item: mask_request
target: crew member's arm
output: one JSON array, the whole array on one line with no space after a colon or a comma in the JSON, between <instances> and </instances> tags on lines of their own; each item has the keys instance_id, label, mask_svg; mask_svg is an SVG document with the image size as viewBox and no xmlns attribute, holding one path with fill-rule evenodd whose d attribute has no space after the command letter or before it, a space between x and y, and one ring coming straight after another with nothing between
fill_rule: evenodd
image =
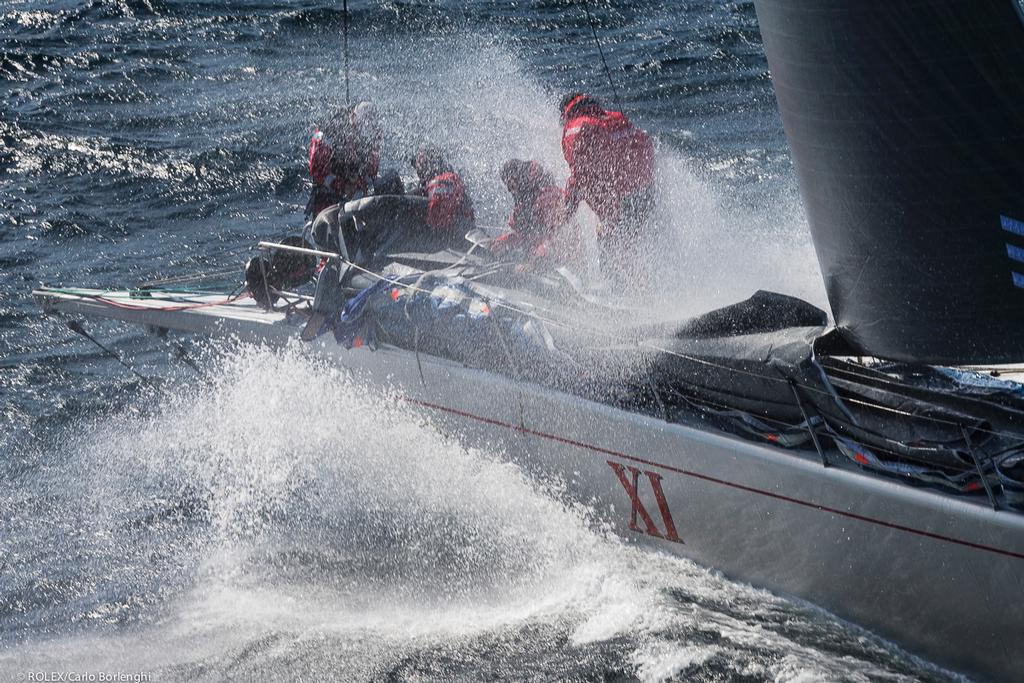
<instances>
[{"instance_id":1,"label":"crew member's arm","mask_svg":"<svg viewBox=\"0 0 1024 683\"><path fill-rule=\"evenodd\" d=\"M508 227L511 233L519 233L523 232L524 224L529 218L529 211L517 199L509 218L508 223Z\"/></svg>"},{"instance_id":2,"label":"crew member's arm","mask_svg":"<svg viewBox=\"0 0 1024 683\"><path fill-rule=\"evenodd\" d=\"M594 149L594 138L593 131L589 126L585 126L575 137L573 141L573 148L571 152L570 176L567 180L564 193L565 197L565 211L564 218L568 219L575 215L586 192L593 184L592 176L595 168L595 161L593 156L598 151Z\"/></svg>"},{"instance_id":3,"label":"crew member's arm","mask_svg":"<svg viewBox=\"0 0 1024 683\"><path fill-rule=\"evenodd\" d=\"M519 246L520 236L518 229L519 223L521 222L522 208L517 202L510 215L508 221L508 231L493 240L490 247L491 253L500 254L514 250Z\"/></svg>"},{"instance_id":4,"label":"crew member's arm","mask_svg":"<svg viewBox=\"0 0 1024 683\"><path fill-rule=\"evenodd\" d=\"M540 232L549 237L555 236L567 219L566 196L562 189L551 184L540 191L536 200L534 213L540 228Z\"/></svg>"},{"instance_id":5,"label":"crew member's arm","mask_svg":"<svg viewBox=\"0 0 1024 683\"><path fill-rule=\"evenodd\" d=\"M581 201L579 173L576 169L572 169L564 190L565 204L565 215L571 217L577 212Z\"/></svg>"},{"instance_id":6,"label":"crew member's arm","mask_svg":"<svg viewBox=\"0 0 1024 683\"><path fill-rule=\"evenodd\" d=\"M315 217L316 213L329 203L330 183L333 179L329 171L331 164L332 151L330 146L324 139L323 131L316 130L310 142L308 165L312 186L312 190L305 211L306 217Z\"/></svg>"}]
</instances>

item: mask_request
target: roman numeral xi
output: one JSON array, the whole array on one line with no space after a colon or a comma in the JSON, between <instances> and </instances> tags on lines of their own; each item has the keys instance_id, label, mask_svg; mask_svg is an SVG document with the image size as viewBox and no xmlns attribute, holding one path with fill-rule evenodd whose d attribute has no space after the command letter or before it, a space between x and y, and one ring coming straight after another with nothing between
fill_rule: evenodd
<instances>
[{"instance_id":1,"label":"roman numeral xi","mask_svg":"<svg viewBox=\"0 0 1024 683\"><path fill-rule=\"evenodd\" d=\"M656 472L644 471L609 460L607 464L612 468L631 502L631 508L629 528L634 531L642 532L654 537L678 543L683 543L677 532L666 498L661 485L662 476ZM660 514L665 530L663 534L648 512L640 498L638 490L641 481L640 474L645 475L657 502ZM641 529L638 524L638 519L643 522L645 528Z\"/></svg>"}]
</instances>

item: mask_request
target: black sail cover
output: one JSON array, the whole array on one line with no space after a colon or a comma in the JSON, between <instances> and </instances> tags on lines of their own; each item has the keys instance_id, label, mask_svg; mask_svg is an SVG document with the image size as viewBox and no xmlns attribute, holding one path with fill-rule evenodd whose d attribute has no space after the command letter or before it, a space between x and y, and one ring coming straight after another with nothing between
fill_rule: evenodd
<instances>
[{"instance_id":1,"label":"black sail cover","mask_svg":"<svg viewBox=\"0 0 1024 683\"><path fill-rule=\"evenodd\" d=\"M754 0L784 127L791 147L816 250L836 324L849 345L860 354L931 363L991 363L1024 361L1024 4L1024 0Z\"/></svg>"}]
</instances>

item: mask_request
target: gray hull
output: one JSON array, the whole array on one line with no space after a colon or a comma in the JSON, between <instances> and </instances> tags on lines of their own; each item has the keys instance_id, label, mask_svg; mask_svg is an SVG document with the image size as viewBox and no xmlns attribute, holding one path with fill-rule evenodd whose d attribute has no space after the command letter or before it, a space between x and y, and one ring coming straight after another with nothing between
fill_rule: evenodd
<instances>
[{"instance_id":1,"label":"gray hull","mask_svg":"<svg viewBox=\"0 0 1024 683\"><path fill-rule=\"evenodd\" d=\"M439 428L471 444L497 448L510 460L536 476L561 479L572 497L588 504L628 540L688 558L751 584L808 600L896 642L914 653L969 674L996 680L1019 680L1024 673L1024 651L1017 642L1024 629L1024 603L1015 595L1024 571L1024 514L990 509L973 501L911 487L842 468L824 468L816 458L632 413L428 356L392 348L347 350L324 338L310 344L311 352L325 355L372 384L394 387L405 400L421 408ZM204 333L240 335L273 343L294 338L297 329L282 318L248 306L175 313L171 312L123 310L76 298L36 293L44 307Z\"/></svg>"},{"instance_id":2,"label":"gray hull","mask_svg":"<svg viewBox=\"0 0 1024 683\"><path fill-rule=\"evenodd\" d=\"M717 568L728 576L805 599L906 646L908 650L956 669L1001 680L1018 680L1024 670L1024 652L1013 642L1024 627L1024 602L1014 598L1024 572L1024 517L839 468L825 468L815 459L637 415L538 387L506 382L491 375L422 358L424 380L407 352L355 352L336 354L342 364L358 366L372 378L398 385L404 395L430 413L437 424L476 443L501 444L510 459L536 474L562 478L573 496L582 501L597 501L595 508L627 538ZM629 488L633 488L640 504L635 508Z\"/></svg>"}]
</instances>

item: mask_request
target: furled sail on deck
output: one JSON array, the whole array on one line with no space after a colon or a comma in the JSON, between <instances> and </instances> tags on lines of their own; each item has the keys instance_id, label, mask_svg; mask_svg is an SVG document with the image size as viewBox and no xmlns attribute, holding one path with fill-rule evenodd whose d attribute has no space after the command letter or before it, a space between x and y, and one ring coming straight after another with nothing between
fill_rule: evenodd
<instances>
[{"instance_id":1,"label":"furled sail on deck","mask_svg":"<svg viewBox=\"0 0 1024 683\"><path fill-rule=\"evenodd\" d=\"M791 147L817 253L835 320L847 342L861 354L942 364L1024 361L1024 8L1022 0L754 0L785 130Z\"/></svg>"}]
</instances>

